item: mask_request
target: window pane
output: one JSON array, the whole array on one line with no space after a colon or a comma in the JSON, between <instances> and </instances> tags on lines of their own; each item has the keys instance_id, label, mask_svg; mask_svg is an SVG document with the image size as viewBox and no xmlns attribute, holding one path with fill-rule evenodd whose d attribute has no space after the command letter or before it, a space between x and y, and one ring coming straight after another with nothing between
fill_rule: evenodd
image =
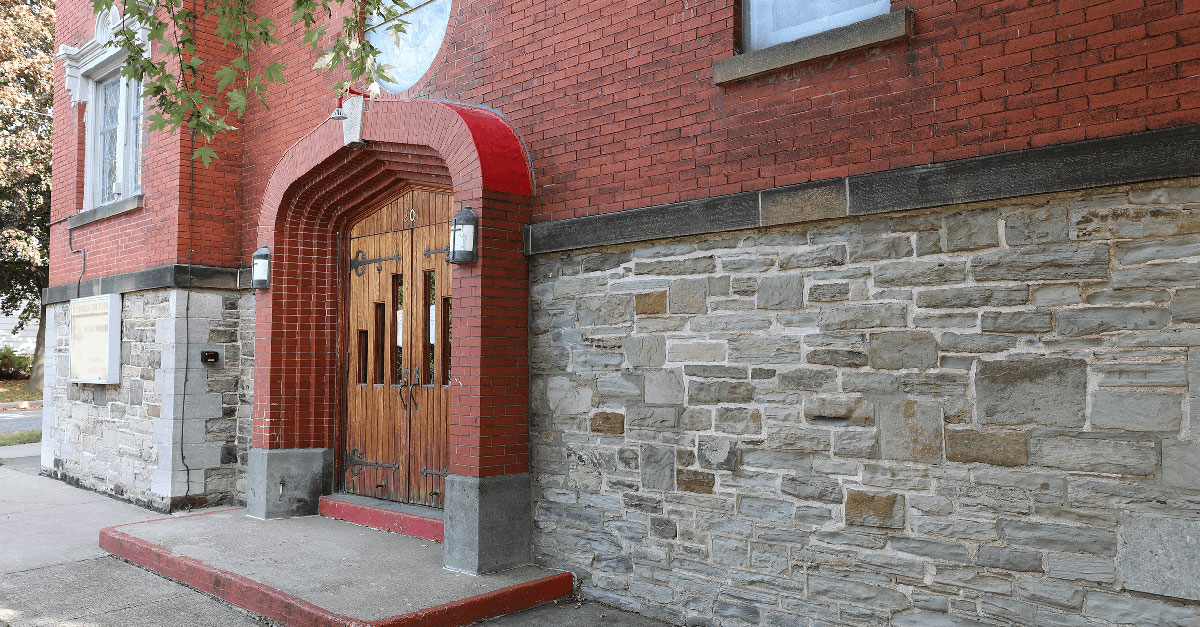
<instances>
[{"instance_id":1,"label":"window pane","mask_svg":"<svg viewBox=\"0 0 1200 627\"><path fill-rule=\"evenodd\" d=\"M117 161L118 157L118 141L120 81L119 77L103 82L100 87L101 96L100 109L100 127L98 135L99 163L99 196L101 204L114 201L120 198Z\"/></svg>"},{"instance_id":2,"label":"window pane","mask_svg":"<svg viewBox=\"0 0 1200 627\"><path fill-rule=\"evenodd\" d=\"M130 188L130 194L140 193L142 185L141 174L144 136L142 128L142 90L140 82L131 80L129 89L130 99L130 127L128 132L130 151L131 183Z\"/></svg>"},{"instance_id":3,"label":"window pane","mask_svg":"<svg viewBox=\"0 0 1200 627\"><path fill-rule=\"evenodd\" d=\"M761 49L890 12L890 0L813 0L802 2L791 0L743 0L743 13L744 46L747 51Z\"/></svg>"}]
</instances>

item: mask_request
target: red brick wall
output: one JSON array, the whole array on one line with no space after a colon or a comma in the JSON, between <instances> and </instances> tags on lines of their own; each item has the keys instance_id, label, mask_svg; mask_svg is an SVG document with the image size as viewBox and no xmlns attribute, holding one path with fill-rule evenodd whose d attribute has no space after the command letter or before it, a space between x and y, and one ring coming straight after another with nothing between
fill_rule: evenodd
<instances>
[{"instance_id":1,"label":"red brick wall","mask_svg":"<svg viewBox=\"0 0 1200 627\"><path fill-rule=\"evenodd\" d=\"M529 148L537 178L534 220L572 217L1037 146L1200 122L1200 3L1183 0L894 0L892 6L916 9L916 35L910 40L822 59L741 83L715 87L711 81L713 61L733 54L735 0L650 0L626 3L568 0L456 0L450 30L432 70L409 94L482 104L503 112ZM215 265L244 265L253 247L253 220L266 182L282 152L327 117L335 102L327 90L334 78L311 71L313 53L300 42L300 28L289 24L290 1L260 2L260 9L277 20L284 44L259 60L285 62L289 84L272 92L270 111L253 104L243 130L220 147L227 160L204 173L196 195L196 261ZM145 211L81 229L75 243L89 246L89 278L186 258L188 225L175 217L182 164L173 147L186 151L186 138L153 137ZM72 116L59 80L56 85L55 219L76 210ZM76 44L91 36L92 19L87 1L65 0L59 6L58 43ZM52 284L72 280L78 272L61 224L54 232ZM227 226L241 216L242 232L234 234ZM245 161L236 153L245 136Z\"/></svg>"}]
</instances>

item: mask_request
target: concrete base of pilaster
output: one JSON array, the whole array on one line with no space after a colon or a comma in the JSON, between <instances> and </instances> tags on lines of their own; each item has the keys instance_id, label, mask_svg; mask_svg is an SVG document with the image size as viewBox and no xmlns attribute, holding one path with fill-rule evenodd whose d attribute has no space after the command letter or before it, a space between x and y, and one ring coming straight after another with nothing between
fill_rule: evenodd
<instances>
[{"instance_id":1,"label":"concrete base of pilaster","mask_svg":"<svg viewBox=\"0 0 1200 627\"><path fill-rule=\"evenodd\" d=\"M479 478L452 474L445 478L445 541L444 558L446 568L472 574L484 574L531 563L532 518L531 507L531 479L528 473Z\"/></svg>"},{"instance_id":2,"label":"concrete base of pilaster","mask_svg":"<svg viewBox=\"0 0 1200 627\"><path fill-rule=\"evenodd\" d=\"M247 468L247 514L255 518L264 519L284 518L317 514L320 496L332 493L332 484L334 457L332 448L280 449L251 448Z\"/></svg>"}]
</instances>

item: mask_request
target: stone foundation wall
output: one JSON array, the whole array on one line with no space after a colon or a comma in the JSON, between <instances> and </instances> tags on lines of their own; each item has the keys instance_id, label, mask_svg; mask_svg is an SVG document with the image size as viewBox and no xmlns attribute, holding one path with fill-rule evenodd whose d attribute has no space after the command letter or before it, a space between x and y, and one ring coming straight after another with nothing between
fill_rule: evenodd
<instances>
[{"instance_id":1,"label":"stone foundation wall","mask_svg":"<svg viewBox=\"0 0 1200 627\"><path fill-rule=\"evenodd\" d=\"M1200 181L1191 180L762 231L718 235L536 258L531 269L532 444L537 561L576 572L584 595L681 623L700 625L1199 624L1200 616L1200 354Z\"/></svg>"},{"instance_id":2,"label":"stone foundation wall","mask_svg":"<svg viewBox=\"0 0 1200 627\"><path fill-rule=\"evenodd\" d=\"M117 386L69 383L70 303L49 305L48 317L42 464L47 474L164 512L188 499L197 505L245 502L245 463L250 438L253 354L254 296L250 291L161 289L122 294L121 381ZM216 350L221 357L217 364L201 364L200 350Z\"/></svg>"}]
</instances>

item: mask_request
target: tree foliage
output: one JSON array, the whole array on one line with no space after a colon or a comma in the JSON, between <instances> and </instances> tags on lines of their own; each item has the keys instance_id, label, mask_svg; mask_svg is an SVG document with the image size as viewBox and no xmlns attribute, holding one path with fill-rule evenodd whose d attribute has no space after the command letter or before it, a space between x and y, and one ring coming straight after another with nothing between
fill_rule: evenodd
<instances>
[{"instance_id":1,"label":"tree foliage","mask_svg":"<svg viewBox=\"0 0 1200 627\"><path fill-rule=\"evenodd\" d=\"M51 155L51 109L52 101L54 0L0 0L0 74L0 313L6 315L19 314L19 329L29 322L39 320L41 315L40 292L47 284L48 235Z\"/></svg>"},{"instance_id":2,"label":"tree foliage","mask_svg":"<svg viewBox=\"0 0 1200 627\"><path fill-rule=\"evenodd\" d=\"M122 72L127 77L141 81L150 110L147 116L150 131L187 129L208 140L233 128L253 99L269 107L267 96L270 87L285 82L283 63L254 64L263 51L281 42L275 36L278 24L257 12L254 0L128 0L122 4L125 19L112 44L126 49L130 54ZM402 0L293 0L292 23L304 26L303 40L318 53L313 68L330 72L343 71L343 77L334 85L337 93L346 93L354 82L365 81L368 94L379 95L379 80L390 80L389 66L377 63L379 50L366 41L365 33L384 29L397 38L404 32L403 14L410 7ZM201 28L211 28L221 48L197 44ZM207 142L192 155L207 164L218 155ZM96 11L109 10L116 0L91 0ZM214 53L231 50L233 56L214 61ZM332 34L328 32L330 22L339 26ZM335 14L345 16L334 22Z\"/></svg>"}]
</instances>

